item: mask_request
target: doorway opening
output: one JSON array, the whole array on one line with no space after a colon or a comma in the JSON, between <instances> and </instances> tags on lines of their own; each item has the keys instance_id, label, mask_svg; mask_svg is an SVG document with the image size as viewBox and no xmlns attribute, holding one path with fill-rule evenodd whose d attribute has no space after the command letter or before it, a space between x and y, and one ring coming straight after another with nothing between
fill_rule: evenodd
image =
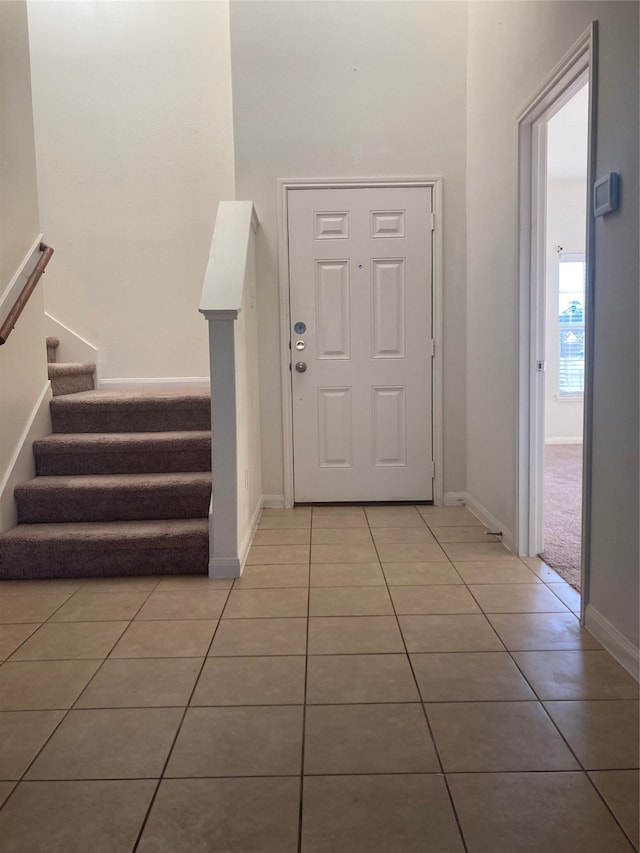
<instances>
[{"instance_id":1,"label":"doorway opening","mask_svg":"<svg viewBox=\"0 0 640 853\"><path fill-rule=\"evenodd\" d=\"M585 333L586 229L588 126L589 86L587 81L546 123L545 293L544 330L544 470L542 484L542 548L539 554L561 577L579 591L581 586L582 480Z\"/></svg>"},{"instance_id":2,"label":"doorway opening","mask_svg":"<svg viewBox=\"0 0 640 853\"><path fill-rule=\"evenodd\" d=\"M588 191L593 184L595 163L596 57L597 23L593 23L537 92L518 119L519 170L519 312L518 479L517 547L519 556L545 555L560 570L565 556L558 552L551 558L555 540L566 542L568 528L574 540L572 559L574 573L570 581L582 589L582 617L588 582L591 472L591 444L592 330L594 219ZM573 510L570 520L566 502L558 515L553 507L567 498L564 487L571 487Z\"/></svg>"}]
</instances>

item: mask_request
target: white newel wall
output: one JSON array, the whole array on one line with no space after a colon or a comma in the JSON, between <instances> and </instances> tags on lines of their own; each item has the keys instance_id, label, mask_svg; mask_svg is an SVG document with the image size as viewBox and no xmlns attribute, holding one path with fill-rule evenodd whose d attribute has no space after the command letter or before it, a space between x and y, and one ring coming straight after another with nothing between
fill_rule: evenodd
<instances>
[{"instance_id":1,"label":"white newel wall","mask_svg":"<svg viewBox=\"0 0 640 853\"><path fill-rule=\"evenodd\" d=\"M210 547L209 576L234 577L240 575L249 549L262 504L258 351L258 331L256 303L255 236L258 222L251 202L220 202L200 307L209 324L212 425L212 465L213 485L210 512Z\"/></svg>"}]
</instances>

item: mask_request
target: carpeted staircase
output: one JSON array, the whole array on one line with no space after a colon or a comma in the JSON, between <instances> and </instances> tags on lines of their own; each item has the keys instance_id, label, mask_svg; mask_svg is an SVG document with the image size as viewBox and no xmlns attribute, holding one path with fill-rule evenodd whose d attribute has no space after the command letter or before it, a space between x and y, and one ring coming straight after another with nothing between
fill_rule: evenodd
<instances>
[{"instance_id":1,"label":"carpeted staircase","mask_svg":"<svg viewBox=\"0 0 640 853\"><path fill-rule=\"evenodd\" d=\"M47 346L48 378L50 379L53 396L71 394L94 389L94 375L96 368L96 364L91 362L83 363L57 363L57 351L60 342L58 338L51 336L46 339Z\"/></svg>"},{"instance_id":2,"label":"carpeted staircase","mask_svg":"<svg viewBox=\"0 0 640 853\"><path fill-rule=\"evenodd\" d=\"M55 395L50 404L53 434L34 443L36 478L15 488L19 526L0 536L0 578L6 579L166 574L205 574L208 562L208 512L211 490L210 394L202 392L110 392L89 390Z\"/></svg>"}]
</instances>

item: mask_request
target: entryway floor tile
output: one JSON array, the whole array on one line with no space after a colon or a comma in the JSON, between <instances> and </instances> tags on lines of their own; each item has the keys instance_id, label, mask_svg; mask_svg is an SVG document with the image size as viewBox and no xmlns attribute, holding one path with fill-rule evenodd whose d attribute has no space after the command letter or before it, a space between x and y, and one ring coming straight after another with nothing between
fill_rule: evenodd
<instances>
[{"instance_id":1,"label":"entryway floor tile","mask_svg":"<svg viewBox=\"0 0 640 853\"><path fill-rule=\"evenodd\" d=\"M404 853L423 853L429 849L442 853L461 853L464 849L443 778L438 775L397 775L328 776L304 777L302 828L302 853L389 853L397 851Z\"/></svg>"},{"instance_id":2,"label":"entryway floor tile","mask_svg":"<svg viewBox=\"0 0 640 853\"><path fill-rule=\"evenodd\" d=\"M156 782L152 780L119 780L21 782L0 811L0 833L3 853L131 853L155 790Z\"/></svg>"},{"instance_id":3,"label":"entryway floor tile","mask_svg":"<svg viewBox=\"0 0 640 853\"><path fill-rule=\"evenodd\" d=\"M572 770L578 769L578 764L541 705L536 702L507 701L503 702L466 702L426 704L427 714L445 772L478 772Z\"/></svg>"},{"instance_id":4,"label":"entryway floor tile","mask_svg":"<svg viewBox=\"0 0 640 853\"><path fill-rule=\"evenodd\" d=\"M209 579L206 575L7 582L0 585L0 736L0 845L4 853L387 853L630 853L638 844L638 685L579 623L580 596L540 560L520 560L487 536L483 525L467 508L376 504L265 510L241 579Z\"/></svg>"},{"instance_id":5,"label":"entryway floor tile","mask_svg":"<svg viewBox=\"0 0 640 853\"><path fill-rule=\"evenodd\" d=\"M138 853L191 853L228 850L234 853L296 853L298 846L300 783L298 778L263 778L182 779L164 779L161 784L138 848Z\"/></svg>"},{"instance_id":6,"label":"entryway floor tile","mask_svg":"<svg viewBox=\"0 0 640 853\"><path fill-rule=\"evenodd\" d=\"M405 650L402 637L395 616L368 616L332 617L313 617L309 618L308 654L315 655L370 654L395 653L403 653Z\"/></svg>"},{"instance_id":7,"label":"entryway floor tile","mask_svg":"<svg viewBox=\"0 0 640 853\"><path fill-rule=\"evenodd\" d=\"M306 712L305 731L304 774L322 774L411 773L439 772L440 768L422 706L417 704L375 704L310 706Z\"/></svg>"},{"instance_id":8,"label":"entryway floor tile","mask_svg":"<svg viewBox=\"0 0 640 853\"><path fill-rule=\"evenodd\" d=\"M631 845L583 772L555 773L520 773L456 774L447 777L469 853L496 853L500 851L518 851L522 853L538 853L545 850L566 853L631 853Z\"/></svg>"},{"instance_id":9,"label":"entryway floor tile","mask_svg":"<svg viewBox=\"0 0 640 853\"><path fill-rule=\"evenodd\" d=\"M188 709L164 776L177 777L280 776L299 776L301 769L303 719L303 708L298 706L263 706L259 707L206 707Z\"/></svg>"}]
</instances>

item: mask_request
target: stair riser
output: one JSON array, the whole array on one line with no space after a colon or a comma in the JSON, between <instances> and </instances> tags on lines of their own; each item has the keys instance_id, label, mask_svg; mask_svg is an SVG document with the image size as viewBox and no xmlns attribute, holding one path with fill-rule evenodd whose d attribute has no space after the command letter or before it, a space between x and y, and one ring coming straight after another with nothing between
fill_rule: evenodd
<instances>
[{"instance_id":1,"label":"stair riser","mask_svg":"<svg viewBox=\"0 0 640 853\"><path fill-rule=\"evenodd\" d=\"M6 543L0 558L0 576L4 579L32 579L88 577L206 574L208 569L208 536L199 536L187 541L167 543L166 547L147 549L130 544L125 548L111 549L106 546L98 550L94 547L77 547L70 548L55 542L27 544Z\"/></svg>"},{"instance_id":2,"label":"stair riser","mask_svg":"<svg viewBox=\"0 0 640 853\"><path fill-rule=\"evenodd\" d=\"M211 484L168 489L149 489L144 491L110 490L91 490L60 492L35 492L26 487L15 489L18 509L18 523L25 524L136 520L207 518L210 500Z\"/></svg>"},{"instance_id":3,"label":"stair riser","mask_svg":"<svg viewBox=\"0 0 640 853\"><path fill-rule=\"evenodd\" d=\"M164 451L143 453L139 451L108 453L101 452L72 454L68 453L49 453L35 452L36 474L40 476L66 476L90 474L137 474L198 472L211 470L211 456L208 447L191 451Z\"/></svg>"},{"instance_id":4,"label":"stair riser","mask_svg":"<svg viewBox=\"0 0 640 853\"><path fill-rule=\"evenodd\" d=\"M51 387L53 397L93 390L94 387L92 375L70 375L51 378Z\"/></svg>"},{"instance_id":5,"label":"stair riser","mask_svg":"<svg viewBox=\"0 0 640 853\"><path fill-rule=\"evenodd\" d=\"M107 433L132 432L193 431L207 431L211 429L210 409L193 409L176 411L171 409L147 410L127 410L125 406L115 410L102 411L98 408L91 410L79 408L75 410L68 406L62 410L56 408L54 399L51 404L52 428L55 433Z\"/></svg>"}]
</instances>

